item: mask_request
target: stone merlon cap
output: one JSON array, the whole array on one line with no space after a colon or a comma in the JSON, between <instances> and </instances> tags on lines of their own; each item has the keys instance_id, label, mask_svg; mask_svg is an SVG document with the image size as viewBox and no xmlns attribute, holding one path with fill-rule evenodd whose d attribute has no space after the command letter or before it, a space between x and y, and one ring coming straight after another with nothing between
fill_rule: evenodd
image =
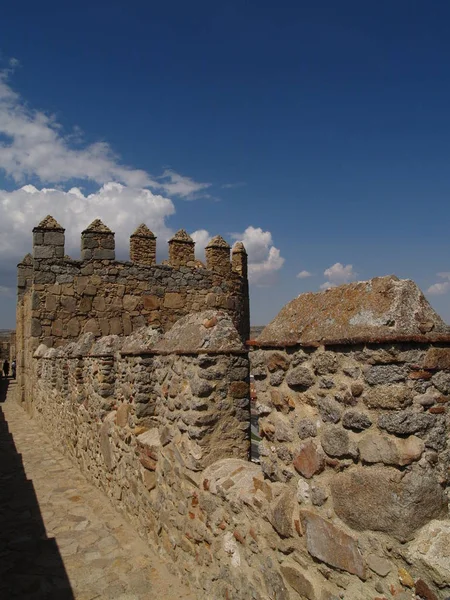
<instances>
[{"instance_id":1,"label":"stone merlon cap","mask_svg":"<svg viewBox=\"0 0 450 600\"><path fill-rule=\"evenodd\" d=\"M29 253L27 254L26 254L19 264L19 265L28 266L32 266L33 264L33 258L31 254Z\"/></svg>"},{"instance_id":2,"label":"stone merlon cap","mask_svg":"<svg viewBox=\"0 0 450 600\"><path fill-rule=\"evenodd\" d=\"M266 326L254 344L263 346L302 345L316 346L322 344L377 343L393 341L415 341L419 342L442 341L450 341L450 329L432 308L417 285L412 280L401 280L394 276L385 276L366 281L347 284L318 293L305 293L288 303L280 312L271 323Z\"/></svg>"},{"instance_id":3,"label":"stone merlon cap","mask_svg":"<svg viewBox=\"0 0 450 600\"><path fill-rule=\"evenodd\" d=\"M206 248L219 248L230 249L230 245L219 235L213 237L207 245Z\"/></svg>"},{"instance_id":4,"label":"stone merlon cap","mask_svg":"<svg viewBox=\"0 0 450 600\"><path fill-rule=\"evenodd\" d=\"M247 252L244 245L241 241L239 241L234 244L232 249L232 253L238 253L247 254Z\"/></svg>"},{"instance_id":5,"label":"stone merlon cap","mask_svg":"<svg viewBox=\"0 0 450 600\"><path fill-rule=\"evenodd\" d=\"M136 237L149 238L156 239L156 237L150 229L143 223L138 226L138 227L131 236L132 237Z\"/></svg>"},{"instance_id":6,"label":"stone merlon cap","mask_svg":"<svg viewBox=\"0 0 450 600\"><path fill-rule=\"evenodd\" d=\"M32 231L46 230L59 231L63 232L65 231L63 227L50 215L47 215Z\"/></svg>"},{"instance_id":7,"label":"stone merlon cap","mask_svg":"<svg viewBox=\"0 0 450 600\"><path fill-rule=\"evenodd\" d=\"M92 232L101 233L105 233L109 234L113 233L100 219L96 219L81 233Z\"/></svg>"},{"instance_id":8,"label":"stone merlon cap","mask_svg":"<svg viewBox=\"0 0 450 600\"><path fill-rule=\"evenodd\" d=\"M175 234L169 241L169 243L172 242L178 242L189 243L194 244L194 242L190 235L183 229L179 229Z\"/></svg>"}]
</instances>

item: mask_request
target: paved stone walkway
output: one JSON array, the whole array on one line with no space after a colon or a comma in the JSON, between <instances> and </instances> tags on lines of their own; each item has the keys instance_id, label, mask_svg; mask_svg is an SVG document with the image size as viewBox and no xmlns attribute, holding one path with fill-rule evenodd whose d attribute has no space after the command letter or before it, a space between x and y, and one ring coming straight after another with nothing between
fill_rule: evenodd
<instances>
[{"instance_id":1,"label":"paved stone walkway","mask_svg":"<svg viewBox=\"0 0 450 600\"><path fill-rule=\"evenodd\" d=\"M80 472L64 456L53 449L48 439L13 399L14 382L10 382L8 392L3 380L0 391L0 599L43 600L145 600L195 600L195 596L170 574L164 564L114 510L105 496L84 479Z\"/></svg>"}]
</instances>

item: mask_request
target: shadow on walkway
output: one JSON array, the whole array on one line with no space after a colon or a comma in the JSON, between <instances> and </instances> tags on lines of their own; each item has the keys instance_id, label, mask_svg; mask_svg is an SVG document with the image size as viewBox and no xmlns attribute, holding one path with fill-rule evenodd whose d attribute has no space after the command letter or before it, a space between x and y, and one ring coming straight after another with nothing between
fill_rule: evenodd
<instances>
[{"instance_id":1,"label":"shadow on walkway","mask_svg":"<svg viewBox=\"0 0 450 600\"><path fill-rule=\"evenodd\" d=\"M32 482L27 479L20 454L18 453L0 404L0 598L7 600L73 600L74 598L64 565L55 540L47 538L45 528ZM10 381L3 378L0 382L0 403L5 402Z\"/></svg>"}]
</instances>

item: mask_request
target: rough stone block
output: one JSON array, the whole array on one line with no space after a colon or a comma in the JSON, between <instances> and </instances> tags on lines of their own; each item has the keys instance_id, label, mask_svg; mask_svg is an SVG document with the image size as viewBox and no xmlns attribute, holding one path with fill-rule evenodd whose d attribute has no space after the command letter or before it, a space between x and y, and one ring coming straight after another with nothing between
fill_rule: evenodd
<instances>
[{"instance_id":1,"label":"rough stone block","mask_svg":"<svg viewBox=\"0 0 450 600\"><path fill-rule=\"evenodd\" d=\"M271 515L271 522L274 528L281 537L289 537L293 535L293 517L295 502L294 492L288 488L274 504Z\"/></svg>"},{"instance_id":2,"label":"rough stone block","mask_svg":"<svg viewBox=\"0 0 450 600\"><path fill-rule=\"evenodd\" d=\"M389 433L399 435L410 435L416 433L423 433L433 426L436 421L436 417L432 414L415 412L411 410L406 410L390 414L384 414L379 417L378 421L378 425L381 429L385 429Z\"/></svg>"},{"instance_id":3,"label":"rough stone block","mask_svg":"<svg viewBox=\"0 0 450 600\"><path fill-rule=\"evenodd\" d=\"M362 579L366 579L366 569L363 558L358 548L357 540L349 535L340 528L327 521L318 515L309 511L301 510L300 514L306 534L308 552L315 558L329 565L356 575Z\"/></svg>"},{"instance_id":4,"label":"rough stone block","mask_svg":"<svg viewBox=\"0 0 450 600\"><path fill-rule=\"evenodd\" d=\"M377 408L395 410L408 407L412 402L412 395L411 390L404 385L398 384L392 385L382 385L376 386L370 389L364 394L363 399L366 405L370 408L379 409Z\"/></svg>"},{"instance_id":5,"label":"rough stone block","mask_svg":"<svg viewBox=\"0 0 450 600\"><path fill-rule=\"evenodd\" d=\"M325 452L332 457L343 457L349 455L350 451L350 440L347 431L339 427L329 426L324 429L321 440L322 446Z\"/></svg>"},{"instance_id":6,"label":"rough stone block","mask_svg":"<svg viewBox=\"0 0 450 600\"><path fill-rule=\"evenodd\" d=\"M51 259L55 257L54 248L51 246L46 246L42 245L44 246L35 246L33 249L33 255L34 259Z\"/></svg>"},{"instance_id":7,"label":"rough stone block","mask_svg":"<svg viewBox=\"0 0 450 600\"><path fill-rule=\"evenodd\" d=\"M418 460L421 456L425 448L424 441L415 436L411 436L405 439L392 436L387 436L377 432L370 432L361 439L358 445L361 460L366 463L382 463L392 465L404 466Z\"/></svg>"},{"instance_id":8,"label":"rough stone block","mask_svg":"<svg viewBox=\"0 0 450 600\"><path fill-rule=\"evenodd\" d=\"M336 474L331 481L331 489L335 513L353 529L360 530L384 531L402 541L408 541L417 529L423 526L430 520L446 513L446 505L444 493L434 475L421 469L411 471L405 474L391 467L356 467L343 473Z\"/></svg>"},{"instance_id":9,"label":"rough stone block","mask_svg":"<svg viewBox=\"0 0 450 600\"><path fill-rule=\"evenodd\" d=\"M429 348L424 358L422 366L426 369L439 370L450 370L450 348Z\"/></svg>"},{"instance_id":10,"label":"rough stone block","mask_svg":"<svg viewBox=\"0 0 450 600\"><path fill-rule=\"evenodd\" d=\"M161 300L158 296L152 295L145 295L140 299L142 299L144 308L147 310L154 310L159 308L161 304Z\"/></svg>"},{"instance_id":11,"label":"rough stone block","mask_svg":"<svg viewBox=\"0 0 450 600\"><path fill-rule=\"evenodd\" d=\"M314 583L309 574L304 571L303 572L299 570L298 566L291 564L283 564L280 570L285 580L302 598L306 598L308 600L315 600L319 597L316 594Z\"/></svg>"},{"instance_id":12,"label":"rough stone block","mask_svg":"<svg viewBox=\"0 0 450 600\"><path fill-rule=\"evenodd\" d=\"M290 387L301 390L305 390L312 386L315 382L315 378L313 373L311 369L305 366L298 366L287 373L286 382Z\"/></svg>"},{"instance_id":13,"label":"rough stone block","mask_svg":"<svg viewBox=\"0 0 450 600\"><path fill-rule=\"evenodd\" d=\"M44 234L43 244L47 245L56 246L64 246L65 241L64 234L63 232L51 231L45 231Z\"/></svg>"},{"instance_id":14,"label":"rough stone block","mask_svg":"<svg viewBox=\"0 0 450 600\"><path fill-rule=\"evenodd\" d=\"M367 369L365 376L366 381L371 385L381 385L400 382L405 380L407 372L405 366L390 365L376 365Z\"/></svg>"},{"instance_id":15,"label":"rough stone block","mask_svg":"<svg viewBox=\"0 0 450 600\"><path fill-rule=\"evenodd\" d=\"M297 455L294 459L293 464L294 468L302 475L308 479L314 475L321 472L324 468L325 462L323 453L318 450L316 445L311 440L301 446Z\"/></svg>"}]
</instances>

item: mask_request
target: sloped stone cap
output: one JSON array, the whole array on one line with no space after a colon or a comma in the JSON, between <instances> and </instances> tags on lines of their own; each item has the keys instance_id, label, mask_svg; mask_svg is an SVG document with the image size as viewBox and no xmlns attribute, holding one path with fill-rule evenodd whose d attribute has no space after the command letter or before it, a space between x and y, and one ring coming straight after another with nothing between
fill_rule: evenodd
<instances>
[{"instance_id":1,"label":"sloped stone cap","mask_svg":"<svg viewBox=\"0 0 450 600\"><path fill-rule=\"evenodd\" d=\"M417 285L411 280L401 280L394 276L385 276L362 282L347 284L318 293L308 293L302 294L287 304L270 324L266 326L254 344L263 346L336 344L357 343L381 343L391 341L450 341L450 329L432 308Z\"/></svg>"},{"instance_id":2,"label":"sloped stone cap","mask_svg":"<svg viewBox=\"0 0 450 600\"><path fill-rule=\"evenodd\" d=\"M112 355L119 351L123 343L123 339L117 335L109 335L98 338L93 345L89 353L90 356L97 356Z\"/></svg>"},{"instance_id":3,"label":"sloped stone cap","mask_svg":"<svg viewBox=\"0 0 450 600\"><path fill-rule=\"evenodd\" d=\"M121 350L122 354L135 354L144 353L152 349L155 344L161 339L161 332L157 329L150 327L142 327L126 337Z\"/></svg>"},{"instance_id":4,"label":"sloped stone cap","mask_svg":"<svg viewBox=\"0 0 450 600\"><path fill-rule=\"evenodd\" d=\"M100 219L96 219L81 233L91 232L102 233L106 233L110 234L113 233Z\"/></svg>"},{"instance_id":5,"label":"sloped stone cap","mask_svg":"<svg viewBox=\"0 0 450 600\"><path fill-rule=\"evenodd\" d=\"M189 234L183 229L179 229L175 234L169 241L169 243L174 242L178 242L194 244L195 243Z\"/></svg>"},{"instance_id":6,"label":"sloped stone cap","mask_svg":"<svg viewBox=\"0 0 450 600\"><path fill-rule=\"evenodd\" d=\"M154 351L161 353L228 353L241 352L245 351L239 335L229 315L222 311L209 310L185 316L177 321L174 325L154 347Z\"/></svg>"},{"instance_id":7,"label":"sloped stone cap","mask_svg":"<svg viewBox=\"0 0 450 600\"><path fill-rule=\"evenodd\" d=\"M233 245L232 252L233 254L237 253L241 253L247 255L247 252L243 243L241 242L237 242Z\"/></svg>"},{"instance_id":8,"label":"sloped stone cap","mask_svg":"<svg viewBox=\"0 0 450 600\"><path fill-rule=\"evenodd\" d=\"M207 243L206 249L211 248L223 248L229 250L230 246L220 235L216 235L218 236L213 237L208 244Z\"/></svg>"},{"instance_id":9,"label":"sloped stone cap","mask_svg":"<svg viewBox=\"0 0 450 600\"><path fill-rule=\"evenodd\" d=\"M134 232L131 236L132 237L136 237L147 238L156 239L156 237L152 231L143 223L139 225L139 226Z\"/></svg>"},{"instance_id":10,"label":"sloped stone cap","mask_svg":"<svg viewBox=\"0 0 450 600\"><path fill-rule=\"evenodd\" d=\"M63 232L65 231L63 227L50 215L47 215L32 231L46 230L59 231Z\"/></svg>"},{"instance_id":11,"label":"sloped stone cap","mask_svg":"<svg viewBox=\"0 0 450 600\"><path fill-rule=\"evenodd\" d=\"M33 355L34 358L40 358L44 357L49 349L45 344L40 344L36 350L35 351Z\"/></svg>"},{"instance_id":12,"label":"sloped stone cap","mask_svg":"<svg viewBox=\"0 0 450 600\"><path fill-rule=\"evenodd\" d=\"M95 333L89 332L88 333L82 334L75 343L72 347L70 351L70 356L74 357L79 356L87 356L90 352L91 349L96 339Z\"/></svg>"},{"instance_id":13,"label":"sloped stone cap","mask_svg":"<svg viewBox=\"0 0 450 600\"><path fill-rule=\"evenodd\" d=\"M31 254L29 253L27 253L19 264L19 265L28 266L32 266L33 264L33 258Z\"/></svg>"}]
</instances>

